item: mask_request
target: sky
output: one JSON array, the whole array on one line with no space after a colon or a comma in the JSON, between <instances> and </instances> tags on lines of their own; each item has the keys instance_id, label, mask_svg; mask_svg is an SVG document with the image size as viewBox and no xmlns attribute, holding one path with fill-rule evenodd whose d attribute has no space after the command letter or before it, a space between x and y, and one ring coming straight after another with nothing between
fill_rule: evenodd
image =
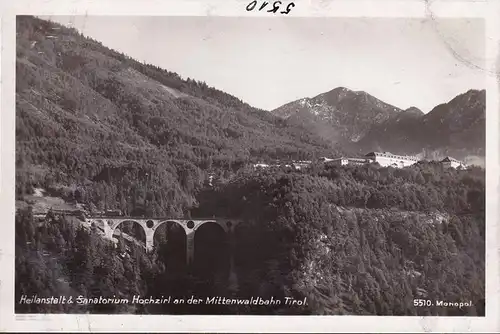
<instances>
[{"instance_id":1,"label":"sky","mask_svg":"<svg viewBox=\"0 0 500 334\"><path fill-rule=\"evenodd\" d=\"M394 18L320 18L218 17L202 16L194 17L108 16L53 16L44 18L72 26L84 34L134 58L177 73L182 77L195 79L231 94L255 107L270 110L297 99L315 96L338 87L364 91L403 110L414 105L426 113L439 104L447 102L457 95L472 89L483 89L486 85L485 74L482 70L485 53L484 22L480 19L442 19L438 20Z\"/></svg>"}]
</instances>

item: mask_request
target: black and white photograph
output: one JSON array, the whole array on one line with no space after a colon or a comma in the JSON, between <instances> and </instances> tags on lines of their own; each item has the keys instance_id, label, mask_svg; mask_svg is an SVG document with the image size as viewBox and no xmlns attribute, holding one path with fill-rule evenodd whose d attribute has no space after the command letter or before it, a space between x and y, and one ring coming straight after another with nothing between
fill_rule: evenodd
<instances>
[{"instance_id":1,"label":"black and white photograph","mask_svg":"<svg viewBox=\"0 0 500 334\"><path fill-rule=\"evenodd\" d=\"M13 306L15 314L65 314L307 316L412 316L485 317L486 293L486 134L487 118L486 19L474 17L271 17L80 15L16 15L15 25L15 260Z\"/></svg>"}]
</instances>

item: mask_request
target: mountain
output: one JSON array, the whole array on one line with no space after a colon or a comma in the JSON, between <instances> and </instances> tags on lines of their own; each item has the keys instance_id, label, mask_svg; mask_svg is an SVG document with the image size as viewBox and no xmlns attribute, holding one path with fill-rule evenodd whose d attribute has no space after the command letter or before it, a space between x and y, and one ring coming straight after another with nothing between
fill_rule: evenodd
<instances>
[{"instance_id":1,"label":"mountain","mask_svg":"<svg viewBox=\"0 0 500 334\"><path fill-rule=\"evenodd\" d=\"M340 87L312 98L304 98L284 105L272 111L272 113L287 120L292 124L306 126L326 140L338 143L347 151L361 154L376 150L404 154L413 154L432 159L438 159L447 155L466 160L484 160L485 150L485 91L471 90L456 97L450 101L437 106L427 114L415 107L403 110L388 104L366 93Z\"/></svg>"},{"instance_id":2,"label":"mountain","mask_svg":"<svg viewBox=\"0 0 500 334\"><path fill-rule=\"evenodd\" d=\"M343 87L339 87L328 92L316 96L312 98L305 98L294 101L284 105L272 111L273 114L283 118L294 124L306 124L315 132L319 134L326 139L336 142L356 142L366 134L373 124L381 123L398 114L401 110L378 99L364 92L358 91L353 91Z\"/></svg>"},{"instance_id":3,"label":"mountain","mask_svg":"<svg viewBox=\"0 0 500 334\"><path fill-rule=\"evenodd\" d=\"M266 111L254 108L235 97L193 79L183 79L177 74L152 65L140 63L93 40L84 36L74 29L30 16L17 16L16 63L16 145L17 193L31 192L32 188L44 184L59 184L92 198L93 202L112 207L121 206L126 211L148 199L152 203L162 202L155 209L158 213L176 212L195 203L193 194L204 181L210 171L226 175L249 162L264 159L309 159L314 155L333 151L328 143L305 127L279 118ZM98 182L103 186L100 190L95 186Z\"/></svg>"},{"instance_id":4,"label":"mountain","mask_svg":"<svg viewBox=\"0 0 500 334\"><path fill-rule=\"evenodd\" d=\"M413 110L410 115L408 110L379 124L374 125L370 130L357 144L359 149L363 151L382 150L396 153L413 154L420 154L427 157L450 155L460 159L466 159L471 156L485 156L485 101L486 95L485 90L470 90L467 92L459 95L447 103L441 104L432 109L427 115L418 110Z\"/></svg>"}]
</instances>

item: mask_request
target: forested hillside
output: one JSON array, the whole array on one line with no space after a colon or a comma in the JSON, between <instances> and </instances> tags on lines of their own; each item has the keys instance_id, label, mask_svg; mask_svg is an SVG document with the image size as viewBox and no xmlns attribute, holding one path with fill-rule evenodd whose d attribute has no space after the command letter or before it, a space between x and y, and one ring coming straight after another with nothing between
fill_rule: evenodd
<instances>
[{"instance_id":1,"label":"forested hillside","mask_svg":"<svg viewBox=\"0 0 500 334\"><path fill-rule=\"evenodd\" d=\"M330 167L320 166L308 173L267 173L242 175L226 186L212 191L200 200L203 204L200 209L212 210L218 208L217 214L243 217L254 220L255 224L242 227L241 233L240 256L251 250L251 258L241 261L249 273L257 269L261 261L269 264L257 278L250 276L249 281L271 282L278 292L310 297L313 314L476 315L481 314L481 301L484 297L485 247L484 170L478 168L467 171L445 170L438 164L420 163L406 169L378 168L373 166L351 167ZM437 307L420 308L413 306L413 298L450 301L473 300L475 307L462 309ZM250 291L257 294L260 290L253 286Z\"/></svg>"},{"instance_id":2,"label":"forested hillside","mask_svg":"<svg viewBox=\"0 0 500 334\"><path fill-rule=\"evenodd\" d=\"M66 187L63 191L69 197L77 197L78 202L89 202L99 208L108 207L119 208L128 213L146 206L151 214L180 215L196 203L193 194L204 182L209 171L217 173L223 178L250 161L262 159L308 159L318 153L332 152L331 148L315 135L299 125L292 126L267 112L253 108L232 96L191 79L182 79L176 74L151 65L142 64L81 35L75 30L32 17L18 16L17 22L16 95L16 140L17 194L30 193L34 184L48 189Z\"/></svg>"},{"instance_id":3,"label":"forested hillside","mask_svg":"<svg viewBox=\"0 0 500 334\"><path fill-rule=\"evenodd\" d=\"M50 312L220 313L253 314L373 314L396 315L484 315L485 281L485 243L484 170L476 169L467 171L447 170L436 164L419 164L405 169L381 168L374 166L352 167L318 167L307 173L280 171L273 172L241 172L229 183L201 193L198 213L238 217L248 222L238 227L236 233L235 268L239 282L237 296L241 298L253 296L282 298L288 296L299 298L307 297L308 306L300 308L280 307L201 306L179 307L160 305L141 307L126 305L108 305L103 309L96 305L51 307ZM50 219L38 227L29 211L19 211L16 222L16 266L17 294L57 295L62 293L91 297L145 295L203 296L208 295L235 296L228 288L228 276L225 252L201 245L196 260L198 270L188 273L176 264L182 256L171 230L157 241L161 248L147 256L143 249L133 246L128 256L123 257L124 240L115 249L93 230L88 231L63 219ZM413 299L453 302L473 302L473 307L414 307ZM17 305L20 311L48 311L46 306Z\"/></svg>"}]
</instances>

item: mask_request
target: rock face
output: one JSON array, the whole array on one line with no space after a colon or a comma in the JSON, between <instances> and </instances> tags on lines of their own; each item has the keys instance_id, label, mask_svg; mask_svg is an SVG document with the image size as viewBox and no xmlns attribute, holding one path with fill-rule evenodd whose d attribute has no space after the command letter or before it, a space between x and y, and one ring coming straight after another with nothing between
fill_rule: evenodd
<instances>
[{"instance_id":1,"label":"rock face","mask_svg":"<svg viewBox=\"0 0 500 334\"><path fill-rule=\"evenodd\" d=\"M364 92L357 92L341 87L312 98L304 98L287 104L272 111L276 115L292 122L306 126L325 139L338 143L352 151L359 153L378 150L404 154L419 155L430 158L438 156L452 155L460 159L471 157L485 157L485 90L471 90L456 97L450 101L437 106L427 114L415 107L403 110L383 102Z\"/></svg>"}]
</instances>

